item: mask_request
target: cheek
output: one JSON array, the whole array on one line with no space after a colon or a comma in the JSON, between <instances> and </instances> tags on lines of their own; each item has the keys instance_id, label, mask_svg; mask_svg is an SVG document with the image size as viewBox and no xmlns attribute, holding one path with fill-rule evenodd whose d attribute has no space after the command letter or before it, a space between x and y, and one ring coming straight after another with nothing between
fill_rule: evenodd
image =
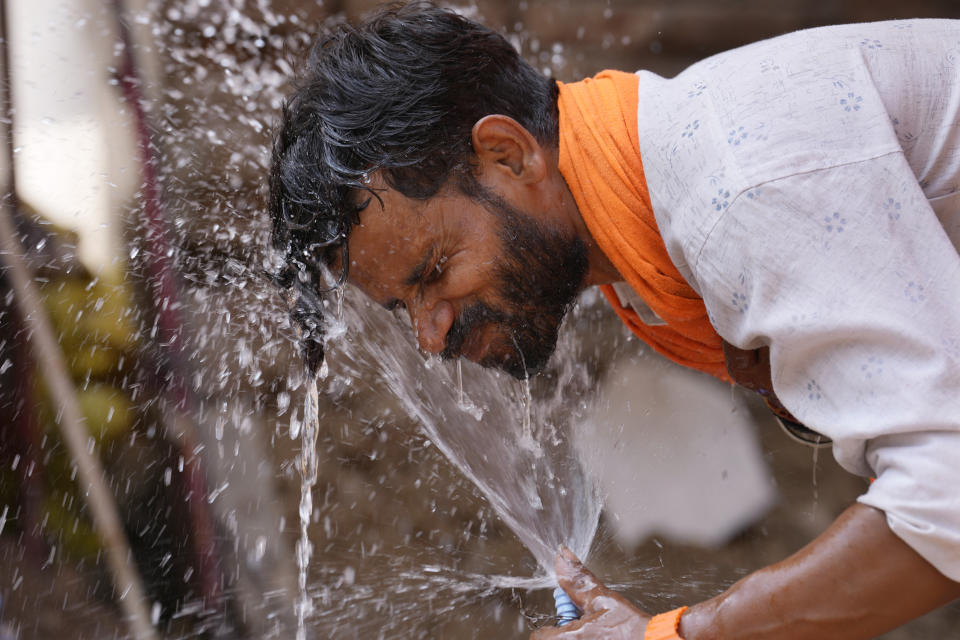
<instances>
[{"instance_id":1,"label":"cheek","mask_svg":"<svg viewBox=\"0 0 960 640\"><path fill-rule=\"evenodd\" d=\"M476 267L459 279L457 287L460 297L482 302L496 306L501 299L501 291L502 287L496 275L496 269L492 263L485 263Z\"/></svg>"}]
</instances>

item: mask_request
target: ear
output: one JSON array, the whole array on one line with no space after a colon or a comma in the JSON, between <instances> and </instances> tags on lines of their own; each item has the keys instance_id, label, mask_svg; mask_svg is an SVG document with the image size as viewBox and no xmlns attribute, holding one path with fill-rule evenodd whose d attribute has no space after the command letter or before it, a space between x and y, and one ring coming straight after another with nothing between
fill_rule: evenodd
<instances>
[{"instance_id":1,"label":"ear","mask_svg":"<svg viewBox=\"0 0 960 640\"><path fill-rule=\"evenodd\" d=\"M475 123L472 129L472 143L482 171L492 170L501 172L507 177L531 183L545 179L547 165L544 150L534 136L519 123L511 117L499 114L494 114L483 117Z\"/></svg>"}]
</instances>

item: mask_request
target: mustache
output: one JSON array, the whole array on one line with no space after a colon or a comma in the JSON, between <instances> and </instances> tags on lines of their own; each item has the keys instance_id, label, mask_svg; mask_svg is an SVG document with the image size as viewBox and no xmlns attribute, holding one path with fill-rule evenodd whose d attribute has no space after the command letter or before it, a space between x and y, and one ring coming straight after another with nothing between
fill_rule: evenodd
<instances>
[{"instance_id":1,"label":"mustache","mask_svg":"<svg viewBox=\"0 0 960 640\"><path fill-rule=\"evenodd\" d=\"M442 359L447 360L458 358L461 354L463 346L468 336L481 325L489 323L502 323L506 321L506 315L479 301L468 306L456 317L447 334L444 348L439 354Z\"/></svg>"}]
</instances>

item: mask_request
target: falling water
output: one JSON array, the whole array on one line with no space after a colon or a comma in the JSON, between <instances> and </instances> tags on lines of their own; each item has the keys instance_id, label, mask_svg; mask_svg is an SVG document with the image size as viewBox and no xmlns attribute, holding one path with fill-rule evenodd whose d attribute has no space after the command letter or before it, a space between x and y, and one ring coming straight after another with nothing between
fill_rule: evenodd
<instances>
[{"instance_id":1,"label":"falling water","mask_svg":"<svg viewBox=\"0 0 960 640\"><path fill-rule=\"evenodd\" d=\"M477 420L483 419L483 409L472 402L464 390L463 377L463 367L462 360L457 359L456 364L457 405L461 410L470 415Z\"/></svg>"},{"instance_id":2,"label":"falling water","mask_svg":"<svg viewBox=\"0 0 960 640\"><path fill-rule=\"evenodd\" d=\"M301 478L301 496L299 505L300 537L296 545L299 595L295 607L297 619L296 640L306 640L306 618L312 614L313 607L307 584L308 569L313 552L313 546L309 538L309 525L313 510L312 492L318 478L318 464L317 439L319 431L319 403L317 377L321 377L327 372L322 368L317 376L308 380L304 408L304 417L301 429L301 450L299 463Z\"/></svg>"},{"instance_id":3,"label":"falling water","mask_svg":"<svg viewBox=\"0 0 960 640\"><path fill-rule=\"evenodd\" d=\"M822 436L818 435L817 434L813 448L813 455L811 475L811 481L813 489L813 499L811 512L815 511L819 501L819 489L817 479L817 475L819 451L821 447Z\"/></svg>"},{"instance_id":4,"label":"falling water","mask_svg":"<svg viewBox=\"0 0 960 640\"><path fill-rule=\"evenodd\" d=\"M530 385L530 378L524 378L521 384L522 395L521 396L521 404L523 412L522 419L520 441L521 446L537 455L542 455L542 450L533 433L532 422L533 400Z\"/></svg>"},{"instance_id":5,"label":"falling water","mask_svg":"<svg viewBox=\"0 0 960 640\"><path fill-rule=\"evenodd\" d=\"M459 359L457 359L456 364L457 378L458 400L458 405L462 407L464 406L463 377L462 372L462 361Z\"/></svg>"}]
</instances>

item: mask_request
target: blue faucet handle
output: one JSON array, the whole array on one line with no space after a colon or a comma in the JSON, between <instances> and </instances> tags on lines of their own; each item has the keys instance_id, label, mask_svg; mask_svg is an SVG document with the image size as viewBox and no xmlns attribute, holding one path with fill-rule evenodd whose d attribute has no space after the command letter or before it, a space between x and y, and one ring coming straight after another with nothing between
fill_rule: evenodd
<instances>
[{"instance_id":1,"label":"blue faucet handle","mask_svg":"<svg viewBox=\"0 0 960 640\"><path fill-rule=\"evenodd\" d=\"M563 589L558 586L553 592L555 603L557 622L557 626L563 626L571 622L580 618L581 612Z\"/></svg>"}]
</instances>

